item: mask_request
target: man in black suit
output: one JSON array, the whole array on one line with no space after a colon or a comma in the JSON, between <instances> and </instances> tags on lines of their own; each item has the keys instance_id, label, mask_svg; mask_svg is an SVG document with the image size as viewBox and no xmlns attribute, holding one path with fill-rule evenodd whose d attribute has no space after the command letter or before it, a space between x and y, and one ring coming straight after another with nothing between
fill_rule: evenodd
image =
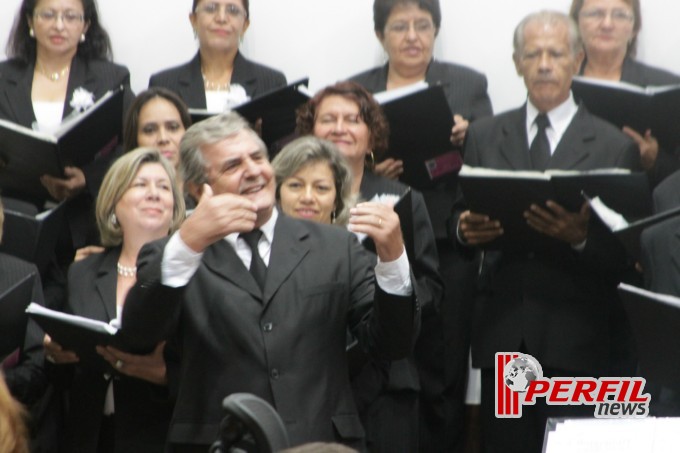
<instances>
[{"instance_id":1,"label":"man in black suit","mask_svg":"<svg viewBox=\"0 0 680 453\"><path fill-rule=\"evenodd\" d=\"M529 252L485 252L476 302L472 344L473 365L482 368L482 426L486 451L541 451L546 417L565 415L592 415L592 407L525 406L520 419L497 419L494 415L494 357L496 352L522 352L534 355L542 365L545 376L619 376L628 371L624 365L631 361L624 314L616 293L616 285L627 264L622 247L589 222L587 204L577 212L569 212L552 200L544 206L532 205L523 213L529 226L542 234L556 239L553 247ZM464 154L467 165L508 170L587 170L613 167L639 169L639 156L633 142L612 126L594 117L583 107L575 103L570 89L572 77L578 70L583 57L581 42L576 27L565 14L544 11L527 16L515 30L513 56L518 74L522 76L528 91L528 102L518 109L472 123L468 131ZM459 214L453 234L462 247L469 248L487 243L503 234L503 226L496 220L468 210ZM549 124L536 125L539 117L547 118Z\"/></svg>"},{"instance_id":2,"label":"man in black suit","mask_svg":"<svg viewBox=\"0 0 680 453\"><path fill-rule=\"evenodd\" d=\"M374 273L368 256L353 236L343 229L287 218L275 209L275 182L264 144L237 114L231 113L199 122L186 132L181 145L182 168L196 165L205 169L209 182L195 211L169 240L148 244L139 255L137 284L129 293L123 315L123 330L132 344L154 344L171 333L169 347L178 349L178 363L166 355L169 387L178 393L169 440L174 451L202 451L219 436L221 399L234 392L255 393L275 406L286 425L292 445L313 441L336 441L361 447L363 433L350 388L345 351L347 329L353 333L365 351L377 358L391 360L406 357L412 349L419 326L420 311L411 283L411 276L396 214L386 217L367 214L359 204L352 212L353 229L373 236L379 260ZM260 231L263 236L251 246L240 233ZM256 279L266 273L260 285Z\"/></svg>"}]
</instances>

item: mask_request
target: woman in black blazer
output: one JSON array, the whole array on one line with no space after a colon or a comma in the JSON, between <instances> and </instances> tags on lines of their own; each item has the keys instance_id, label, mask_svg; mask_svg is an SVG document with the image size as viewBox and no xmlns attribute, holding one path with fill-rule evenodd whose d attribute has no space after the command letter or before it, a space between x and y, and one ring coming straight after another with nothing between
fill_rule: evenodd
<instances>
[{"instance_id":1,"label":"woman in black blazer","mask_svg":"<svg viewBox=\"0 0 680 453\"><path fill-rule=\"evenodd\" d=\"M105 251L91 255L71 266L68 277L68 299L66 311L89 318L110 322L118 320L128 291L136 281L136 261L139 250L145 243L165 236L176 229L184 219L184 202L175 180L174 168L156 149L139 148L122 156L113 164L105 177L97 200L96 217ZM172 406L172 399L166 386L166 369L164 357L164 343L158 344L150 355L134 355L109 347L98 347L97 351L110 366L96 367L86 363L80 364L76 353L64 350L47 336L45 342L45 358L53 364L48 372L68 391L69 403L66 415L63 451L163 452Z\"/></svg>"},{"instance_id":2,"label":"woman in black blazer","mask_svg":"<svg viewBox=\"0 0 680 453\"><path fill-rule=\"evenodd\" d=\"M199 51L192 60L182 65L162 71L151 76L149 86L159 86L167 88L178 93L189 107L219 113L232 106L286 85L286 78L281 72L247 60L239 51L239 44L249 26L249 0L238 0L224 4L214 2L210 0L194 0L190 17L191 24L199 44Z\"/></svg>"},{"instance_id":3,"label":"woman in black blazer","mask_svg":"<svg viewBox=\"0 0 680 453\"><path fill-rule=\"evenodd\" d=\"M641 28L641 15L640 0L609 0L604 3L595 3L588 0L573 0L570 10L570 15L578 25L583 41L586 55L579 74L592 78L626 82L645 87L676 84L680 83L680 77L668 71L643 64L634 59L637 46L637 37ZM637 143L640 151L642 167L648 172L651 184L655 186L672 173L680 168L680 149L672 150L662 149L651 131L641 134L629 127L624 127L623 131Z\"/></svg>"},{"instance_id":4,"label":"woman in black blazer","mask_svg":"<svg viewBox=\"0 0 680 453\"><path fill-rule=\"evenodd\" d=\"M366 440L370 451L419 451L419 417L423 416L421 409L427 401L440 400L443 382L443 364L439 354L443 348L443 335L439 311L443 295L443 284L439 272L439 264L433 230L422 195L412 190L413 255L408 258L417 283L420 304L423 308L421 333L410 358L389 363L370 361L360 370L352 383L360 414L366 430ZM408 186L375 174L371 171L372 162L387 148L388 126L380 107L368 91L355 82L339 82L320 91L298 111L298 133L309 134L334 142L348 163L353 177L351 193L362 200L379 201L386 198L395 201L408 190ZM422 391L426 387L429 394Z\"/></svg>"}]
</instances>

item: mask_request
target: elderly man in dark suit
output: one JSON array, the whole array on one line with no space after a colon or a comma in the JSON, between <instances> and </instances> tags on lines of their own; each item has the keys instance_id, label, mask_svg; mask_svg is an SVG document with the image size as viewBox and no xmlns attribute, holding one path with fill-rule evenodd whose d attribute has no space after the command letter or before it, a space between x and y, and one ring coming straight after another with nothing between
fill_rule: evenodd
<instances>
[{"instance_id":1,"label":"elderly man in dark suit","mask_svg":"<svg viewBox=\"0 0 680 453\"><path fill-rule=\"evenodd\" d=\"M472 347L473 365L482 368L482 425L486 451L540 451L547 416L592 414L592 408L547 406L543 404L524 407L521 419L497 419L494 415L494 357L496 352L516 351L531 354L539 360L546 376L619 376L628 371L624 365L631 360L624 313L616 294L616 284L627 266L622 248L589 222L587 204L577 212L571 212L549 200L544 206L529 205L524 215L529 226L542 234L557 239L553 248L531 252L485 252L480 277L480 290L476 300ZM513 56L518 74L522 76L528 91L528 102L520 108L473 123L468 131L465 147L465 161L468 165L508 170L552 169L581 170L615 167L638 169L640 165L635 144L617 129L592 115L574 102L570 87L573 74L577 72L583 58L582 47L575 24L562 13L544 11L527 16L515 29ZM496 220L468 210L459 214L453 234L462 248L483 245L503 234L503 226Z\"/></svg>"},{"instance_id":2,"label":"elderly man in dark suit","mask_svg":"<svg viewBox=\"0 0 680 453\"><path fill-rule=\"evenodd\" d=\"M178 352L179 362L166 355L169 386L177 392L177 401L169 438L173 451L202 451L219 436L221 399L233 392L252 392L273 404L286 424L292 445L313 441L337 441L361 448L363 433L350 388L345 351L347 328L358 338L362 348L374 357L391 360L408 356L418 331L420 313L396 214L391 210L369 215L360 203L352 212L351 228L374 237L379 260L374 272L369 259L353 235L344 230L285 217L274 206L276 185L264 144L235 112L205 120L189 129L181 142L182 167L197 165L206 170L209 183L197 208L171 240L151 243L140 253L137 285L130 291L123 316L123 330L133 344L152 344L169 334ZM260 233L253 243L250 232Z\"/></svg>"}]
</instances>

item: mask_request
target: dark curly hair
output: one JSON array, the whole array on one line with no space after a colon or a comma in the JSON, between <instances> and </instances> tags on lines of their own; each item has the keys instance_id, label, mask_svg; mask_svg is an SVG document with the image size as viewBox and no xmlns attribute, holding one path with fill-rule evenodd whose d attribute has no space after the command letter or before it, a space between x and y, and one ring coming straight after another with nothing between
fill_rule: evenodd
<instances>
[{"instance_id":1,"label":"dark curly hair","mask_svg":"<svg viewBox=\"0 0 680 453\"><path fill-rule=\"evenodd\" d=\"M96 0L81 0L84 12L84 22L90 25L85 33L86 41L78 43L77 55L87 61L97 59L106 59L111 60L113 56L109 35L99 22ZM36 40L29 35L29 29L28 18L34 16L34 10L39 0L23 0L11 31L6 49L8 57L17 59L27 64L35 60L37 47Z\"/></svg>"},{"instance_id":2,"label":"dark curly hair","mask_svg":"<svg viewBox=\"0 0 680 453\"><path fill-rule=\"evenodd\" d=\"M297 132L301 135L313 135L314 126L318 109L322 101L329 96L340 96L356 103L359 107L359 115L366 124L370 133L370 141L369 145L376 156L379 157L387 150L389 137L389 126L380 105L366 89L357 83L345 81L326 87L320 91L297 111Z\"/></svg>"},{"instance_id":3,"label":"dark curly hair","mask_svg":"<svg viewBox=\"0 0 680 453\"><path fill-rule=\"evenodd\" d=\"M430 13L435 27L435 34L437 34L441 25L441 12L439 0L375 0L373 5L374 27L375 32L382 36L384 32L386 23L393 10L396 6L408 4L414 4L420 9Z\"/></svg>"}]
</instances>

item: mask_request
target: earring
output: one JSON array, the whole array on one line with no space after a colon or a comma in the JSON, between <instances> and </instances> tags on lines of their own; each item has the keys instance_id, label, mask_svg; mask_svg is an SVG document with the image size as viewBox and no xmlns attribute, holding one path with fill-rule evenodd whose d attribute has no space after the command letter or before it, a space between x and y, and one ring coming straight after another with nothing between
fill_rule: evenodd
<instances>
[{"instance_id":1,"label":"earring","mask_svg":"<svg viewBox=\"0 0 680 453\"><path fill-rule=\"evenodd\" d=\"M333 210L331 213L331 224L335 224L336 222L336 210Z\"/></svg>"},{"instance_id":2,"label":"earring","mask_svg":"<svg viewBox=\"0 0 680 453\"><path fill-rule=\"evenodd\" d=\"M240 35L239 40L240 44L242 44L244 40L244 35Z\"/></svg>"},{"instance_id":3,"label":"earring","mask_svg":"<svg viewBox=\"0 0 680 453\"><path fill-rule=\"evenodd\" d=\"M33 27L29 28L29 35L30 37L35 38L35 33L33 28L31 28Z\"/></svg>"},{"instance_id":4,"label":"earring","mask_svg":"<svg viewBox=\"0 0 680 453\"><path fill-rule=\"evenodd\" d=\"M198 39L198 34L196 29L194 27L193 31L194 39Z\"/></svg>"},{"instance_id":5,"label":"earring","mask_svg":"<svg viewBox=\"0 0 680 453\"><path fill-rule=\"evenodd\" d=\"M370 151L370 154L367 154L365 161L366 161L366 165L371 169L373 169L375 166L375 159L373 151ZM368 158L370 155L370 159Z\"/></svg>"},{"instance_id":6,"label":"earring","mask_svg":"<svg viewBox=\"0 0 680 453\"><path fill-rule=\"evenodd\" d=\"M115 227L116 226L118 226L118 221L116 216L115 213L111 213L109 220L111 224Z\"/></svg>"},{"instance_id":7,"label":"earring","mask_svg":"<svg viewBox=\"0 0 680 453\"><path fill-rule=\"evenodd\" d=\"M86 38L84 33L82 33L80 37L80 41L81 43L85 42Z\"/></svg>"}]
</instances>

